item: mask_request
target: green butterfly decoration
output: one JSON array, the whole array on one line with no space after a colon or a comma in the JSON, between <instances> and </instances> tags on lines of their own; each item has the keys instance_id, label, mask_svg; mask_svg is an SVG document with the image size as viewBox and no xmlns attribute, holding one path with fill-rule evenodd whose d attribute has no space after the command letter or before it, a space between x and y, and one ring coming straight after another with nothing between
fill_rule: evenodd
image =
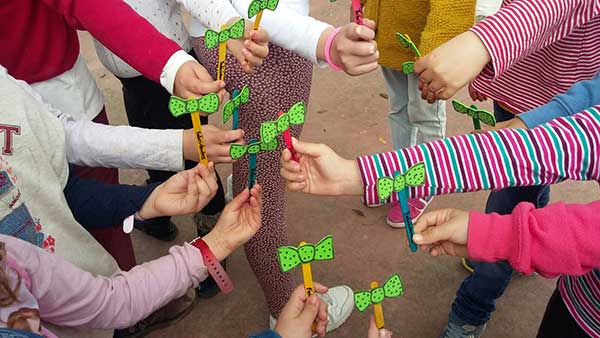
<instances>
[{"instance_id":1,"label":"green butterfly decoration","mask_svg":"<svg viewBox=\"0 0 600 338\"><path fill-rule=\"evenodd\" d=\"M257 15L259 11L266 9L273 11L277 8L279 1L280 0L255 0L250 3L248 11L248 18L251 18Z\"/></svg>"},{"instance_id":2,"label":"green butterfly decoration","mask_svg":"<svg viewBox=\"0 0 600 338\"><path fill-rule=\"evenodd\" d=\"M245 20L242 18L234 23L229 27L222 30L218 32L211 30L207 30L205 33L205 44L206 48L211 49L217 46L221 43L225 42L230 39L239 39L244 36L245 26Z\"/></svg>"},{"instance_id":3,"label":"green butterfly decoration","mask_svg":"<svg viewBox=\"0 0 600 338\"><path fill-rule=\"evenodd\" d=\"M179 97L175 96L171 96L168 104L169 110L174 117L178 117L184 114L196 112L203 112L211 114L217 111L219 107L219 99L218 95L214 93L211 93L199 98L191 99L183 99Z\"/></svg>"},{"instance_id":4,"label":"green butterfly decoration","mask_svg":"<svg viewBox=\"0 0 600 338\"><path fill-rule=\"evenodd\" d=\"M422 57L421 53L415 44L410 38L407 34L402 34L397 32L396 35L397 38L404 48L409 48L414 52L417 57Z\"/></svg>"},{"instance_id":5,"label":"green butterfly decoration","mask_svg":"<svg viewBox=\"0 0 600 338\"><path fill-rule=\"evenodd\" d=\"M287 113L281 115L274 121L268 121L261 124L260 129L260 134L261 140L269 142L288 129L290 125L299 125L304 123L305 119L306 110L306 106L303 101L299 101L290 108Z\"/></svg>"},{"instance_id":6,"label":"green butterfly decoration","mask_svg":"<svg viewBox=\"0 0 600 338\"><path fill-rule=\"evenodd\" d=\"M283 246L278 248L278 258L282 271L286 272L303 263L309 263L313 261L326 260L332 260L334 257L333 236L328 235L322 239L315 245L308 243L298 247L290 246Z\"/></svg>"},{"instance_id":7,"label":"green butterfly decoration","mask_svg":"<svg viewBox=\"0 0 600 338\"><path fill-rule=\"evenodd\" d=\"M226 123L230 119L233 114L234 110L242 104L247 103L249 99L250 95L250 91L249 86L245 85L236 97L233 98L226 102L223 107L223 123Z\"/></svg>"},{"instance_id":8,"label":"green butterfly decoration","mask_svg":"<svg viewBox=\"0 0 600 338\"><path fill-rule=\"evenodd\" d=\"M262 140L257 142L255 142L245 145L235 143L231 144L229 152L231 159L238 159L242 157L247 154L256 154L261 151L272 151L277 149L278 143L277 139L274 139L270 142L266 142Z\"/></svg>"},{"instance_id":9,"label":"green butterfly decoration","mask_svg":"<svg viewBox=\"0 0 600 338\"><path fill-rule=\"evenodd\" d=\"M472 118L475 130L480 130L481 128L480 121L490 126L494 127L496 124L496 119L494 114L488 111L479 109L474 105L469 106L457 100L453 100L452 103L453 107L457 112L468 115Z\"/></svg>"},{"instance_id":10,"label":"green butterfly decoration","mask_svg":"<svg viewBox=\"0 0 600 338\"><path fill-rule=\"evenodd\" d=\"M396 36L398 40L404 48L410 48L415 54L417 58L421 58L421 53L414 43L407 34L403 34L396 32ZM402 69L403 73L407 75L414 73L414 68L415 62L410 61L402 63Z\"/></svg>"},{"instance_id":11,"label":"green butterfly decoration","mask_svg":"<svg viewBox=\"0 0 600 338\"><path fill-rule=\"evenodd\" d=\"M363 312L365 310L372 304L378 304L382 302L385 298L400 297L404 292L402 282L399 274L394 274L388 278L382 287L378 287L372 290L366 291L358 291L354 293L354 297L355 305L359 311Z\"/></svg>"},{"instance_id":12,"label":"green butterfly decoration","mask_svg":"<svg viewBox=\"0 0 600 338\"><path fill-rule=\"evenodd\" d=\"M377 184L378 195L381 200L386 200L392 193L401 191L408 186L413 187L419 186L425 184L425 164L422 162L413 166L405 173L396 175L393 179L389 177L383 177L378 179Z\"/></svg>"}]
</instances>

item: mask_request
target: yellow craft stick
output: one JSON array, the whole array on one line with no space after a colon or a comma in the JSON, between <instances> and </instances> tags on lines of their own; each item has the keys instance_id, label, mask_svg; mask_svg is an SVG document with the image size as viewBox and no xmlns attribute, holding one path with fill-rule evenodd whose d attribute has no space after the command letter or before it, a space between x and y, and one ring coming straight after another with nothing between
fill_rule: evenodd
<instances>
[{"instance_id":1,"label":"yellow craft stick","mask_svg":"<svg viewBox=\"0 0 600 338\"><path fill-rule=\"evenodd\" d=\"M256 20L254 21L253 28L255 30L257 30L260 26L260 22L262 18L263 12L263 10L261 10L257 13Z\"/></svg>"},{"instance_id":2,"label":"yellow craft stick","mask_svg":"<svg viewBox=\"0 0 600 338\"><path fill-rule=\"evenodd\" d=\"M219 50L217 68L217 80L219 80L224 81L225 77L226 56L227 48L226 42L224 42L219 44ZM226 26L228 25L221 25L220 29L222 30L228 27Z\"/></svg>"},{"instance_id":3,"label":"yellow craft stick","mask_svg":"<svg viewBox=\"0 0 600 338\"><path fill-rule=\"evenodd\" d=\"M202 131L199 112L193 112L190 114L192 121L194 130L196 137L197 144L200 162L201 163L206 166L208 166L208 159L206 153L206 147L205 142Z\"/></svg>"},{"instance_id":4,"label":"yellow craft stick","mask_svg":"<svg viewBox=\"0 0 600 338\"><path fill-rule=\"evenodd\" d=\"M378 304L373 304L374 315L375 317L375 322L378 329L380 329L384 328L384 318L382 304L380 303ZM373 290L379 286L378 282L374 281L370 283L371 290Z\"/></svg>"},{"instance_id":5,"label":"yellow craft stick","mask_svg":"<svg viewBox=\"0 0 600 338\"><path fill-rule=\"evenodd\" d=\"M315 292L313 283L311 267L310 263L303 263L302 265L302 269L305 289L307 298L314 294ZM303 241L301 242L300 242L299 246L303 246L307 243Z\"/></svg>"}]
</instances>

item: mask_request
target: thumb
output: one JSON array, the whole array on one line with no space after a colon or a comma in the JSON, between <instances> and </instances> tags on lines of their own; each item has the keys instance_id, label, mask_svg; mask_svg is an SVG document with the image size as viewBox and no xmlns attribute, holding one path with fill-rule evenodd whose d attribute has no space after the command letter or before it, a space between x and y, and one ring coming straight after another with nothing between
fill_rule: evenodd
<instances>
[{"instance_id":1,"label":"thumb","mask_svg":"<svg viewBox=\"0 0 600 338\"><path fill-rule=\"evenodd\" d=\"M422 245L428 245L439 242L449 240L454 231L452 224L453 223L447 222L436 226L432 226L426 229L422 233L413 235L413 239L417 244Z\"/></svg>"},{"instance_id":2,"label":"thumb","mask_svg":"<svg viewBox=\"0 0 600 338\"><path fill-rule=\"evenodd\" d=\"M305 303L301 313L298 317L302 323L308 326L312 325L318 313L319 307L319 303L321 300L315 295L311 295Z\"/></svg>"},{"instance_id":3,"label":"thumb","mask_svg":"<svg viewBox=\"0 0 600 338\"><path fill-rule=\"evenodd\" d=\"M236 211L240 209L249 198L250 196L250 192L248 188L246 188L239 194L230 202L227 205L225 209L230 212Z\"/></svg>"},{"instance_id":4,"label":"thumb","mask_svg":"<svg viewBox=\"0 0 600 338\"><path fill-rule=\"evenodd\" d=\"M296 139L297 138L292 138L292 142L294 149L298 154L302 154L307 155L313 157L318 157L323 155L327 148L324 144L302 142Z\"/></svg>"},{"instance_id":5,"label":"thumb","mask_svg":"<svg viewBox=\"0 0 600 338\"><path fill-rule=\"evenodd\" d=\"M344 35L350 40L358 41L362 40L367 41L374 39L376 33L371 29L365 26L353 23L349 23L344 28Z\"/></svg>"}]
</instances>

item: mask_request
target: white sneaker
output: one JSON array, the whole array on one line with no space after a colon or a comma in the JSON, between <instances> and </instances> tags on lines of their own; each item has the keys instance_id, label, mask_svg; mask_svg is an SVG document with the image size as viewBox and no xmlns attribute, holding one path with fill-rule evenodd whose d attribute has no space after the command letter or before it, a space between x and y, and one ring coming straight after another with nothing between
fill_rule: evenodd
<instances>
[{"instance_id":1,"label":"white sneaker","mask_svg":"<svg viewBox=\"0 0 600 338\"><path fill-rule=\"evenodd\" d=\"M353 292L351 288L345 285L329 288L327 293L319 296L328 306L328 319L327 332L330 332L338 328L348 319L352 312L354 305ZM270 329L274 329L277 320L271 315L269 318Z\"/></svg>"},{"instance_id":2,"label":"white sneaker","mask_svg":"<svg viewBox=\"0 0 600 338\"><path fill-rule=\"evenodd\" d=\"M226 192L225 197L226 203L229 203L233 198L232 178L232 177L231 173L227 178L226 181Z\"/></svg>"}]
</instances>

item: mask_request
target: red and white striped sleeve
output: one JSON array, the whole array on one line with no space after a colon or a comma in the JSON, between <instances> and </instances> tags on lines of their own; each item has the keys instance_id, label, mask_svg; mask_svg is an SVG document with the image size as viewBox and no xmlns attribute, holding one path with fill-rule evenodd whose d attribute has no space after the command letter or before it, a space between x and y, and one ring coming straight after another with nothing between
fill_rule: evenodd
<instances>
[{"instance_id":1,"label":"red and white striped sleeve","mask_svg":"<svg viewBox=\"0 0 600 338\"><path fill-rule=\"evenodd\" d=\"M585 24L600 14L600 2L596 0L505 0L502 8L495 14L487 18L470 29L483 41L491 57L491 71L485 71L481 74L495 79L503 74L515 63L533 53L560 40L579 27Z\"/></svg>"}]
</instances>

